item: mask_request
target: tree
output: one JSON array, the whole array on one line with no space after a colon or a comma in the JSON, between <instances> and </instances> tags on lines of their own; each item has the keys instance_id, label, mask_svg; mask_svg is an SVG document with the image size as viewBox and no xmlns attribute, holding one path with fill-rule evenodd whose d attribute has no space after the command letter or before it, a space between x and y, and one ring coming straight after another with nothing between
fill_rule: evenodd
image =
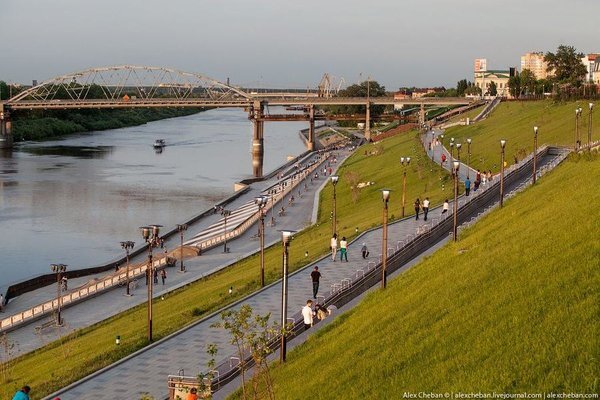
<instances>
[{"instance_id":1,"label":"tree","mask_svg":"<svg viewBox=\"0 0 600 400\"><path fill-rule=\"evenodd\" d=\"M537 81L535 76L531 70L527 69L523 69L523 70L520 74L520 79L521 91L528 95L534 93L536 87Z\"/></svg>"},{"instance_id":2,"label":"tree","mask_svg":"<svg viewBox=\"0 0 600 400\"><path fill-rule=\"evenodd\" d=\"M519 75L518 74L510 77L508 82L509 90L510 95L518 99L521 93L521 80Z\"/></svg>"},{"instance_id":3,"label":"tree","mask_svg":"<svg viewBox=\"0 0 600 400\"><path fill-rule=\"evenodd\" d=\"M9 95L9 90L8 86L5 81L0 81L0 100L4 100L8 99Z\"/></svg>"},{"instance_id":4,"label":"tree","mask_svg":"<svg viewBox=\"0 0 600 400\"><path fill-rule=\"evenodd\" d=\"M458 81L456 91L457 96L464 96L465 92L468 87L468 83L466 79L461 79L463 80Z\"/></svg>"},{"instance_id":5,"label":"tree","mask_svg":"<svg viewBox=\"0 0 600 400\"><path fill-rule=\"evenodd\" d=\"M338 97L381 97L386 95L385 87L381 85L376 81L364 81L359 84L354 84L338 92ZM328 111L333 114L366 114L366 107L361 105L347 105L345 106L335 106L327 107ZM385 109L385 105L371 105L370 110L371 116L381 115Z\"/></svg>"},{"instance_id":6,"label":"tree","mask_svg":"<svg viewBox=\"0 0 600 400\"><path fill-rule=\"evenodd\" d=\"M560 84L569 84L578 87L581 85L588 71L581 61L584 53L577 53L575 48L572 46L560 45L558 48L556 53L547 52L544 58L545 62L548 64L547 71L550 72L554 72L554 81Z\"/></svg>"},{"instance_id":7,"label":"tree","mask_svg":"<svg viewBox=\"0 0 600 400\"><path fill-rule=\"evenodd\" d=\"M490 96L496 96L497 94L497 86L495 82L493 81L491 81L488 88L488 92Z\"/></svg>"}]
</instances>

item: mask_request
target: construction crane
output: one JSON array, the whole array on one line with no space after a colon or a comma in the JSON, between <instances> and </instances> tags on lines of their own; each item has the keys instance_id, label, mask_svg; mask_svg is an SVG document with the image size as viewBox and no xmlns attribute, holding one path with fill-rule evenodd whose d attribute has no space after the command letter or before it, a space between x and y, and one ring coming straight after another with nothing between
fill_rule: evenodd
<instances>
[{"instance_id":1,"label":"construction crane","mask_svg":"<svg viewBox=\"0 0 600 400\"><path fill-rule=\"evenodd\" d=\"M333 76L332 76L327 73L325 73L322 78L318 86L318 97L330 98L337 94L345 83L344 77L338 80Z\"/></svg>"}]
</instances>

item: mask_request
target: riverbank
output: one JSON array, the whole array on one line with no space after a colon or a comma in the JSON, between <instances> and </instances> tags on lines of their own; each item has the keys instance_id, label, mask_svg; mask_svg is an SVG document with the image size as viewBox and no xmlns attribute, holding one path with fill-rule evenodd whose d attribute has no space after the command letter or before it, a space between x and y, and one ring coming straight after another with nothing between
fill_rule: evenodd
<instances>
[{"instance_id":1,"label":"riverbank","mask_svg":"<svg viewBox=\"0 0 600 400\"><path fill-rule=\"evenodd\" d=\"M64 110L42 111L32 111L16 115L13 121L13 133L15 142L26 140L40 140L55 139L67 135L76 133L107 130L141 125L153 121L189 115L204 111L202 108L195 109L183 108L161 108L149 109L123 109L101 110L80 110L70 111Z\"/></svg>"}]
</instances>

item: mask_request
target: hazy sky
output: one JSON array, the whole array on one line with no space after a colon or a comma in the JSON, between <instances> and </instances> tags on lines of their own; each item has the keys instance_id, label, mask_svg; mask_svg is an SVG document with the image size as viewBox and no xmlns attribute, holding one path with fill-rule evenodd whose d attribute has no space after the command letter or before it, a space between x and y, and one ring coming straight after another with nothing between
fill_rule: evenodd
<instances>
[{"instance_id":1,"label":"hazy sky","mask_svg":"<svg viewBox=\"0 0 600 400\"><path fill-rule=\"evenodd\" d=\"M324 71L353 83L369 75L391 89L406 85L411 86L453 85L461 78L472 79L473 58L488 57L488 68L497 69L520 65L520 54L530 50L555 50L559 44L571 44L582 52L600 51L600 0L515 0L493 1L469 0L313 0L296 1L276 0L27 0L0 0L0 79L25 83L92 67L121 64L168 66L192 72L199 72L223 81L229 76L232 83L264 86L315 87Z\"/></svg>"}]
</instances>

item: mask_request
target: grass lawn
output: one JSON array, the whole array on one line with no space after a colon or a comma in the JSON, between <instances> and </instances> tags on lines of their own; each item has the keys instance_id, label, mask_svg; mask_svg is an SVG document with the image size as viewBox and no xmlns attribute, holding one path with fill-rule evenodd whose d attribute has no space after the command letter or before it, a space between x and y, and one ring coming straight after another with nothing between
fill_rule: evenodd
<instances>
[{"instance_id":1,"label":"grass lawn","mask_svg":"<svg viewBox=\"0 0 600 400\"><path fill-rule=\"evenodd\" d=\"M600 170L600 157L585 156L570 160L540 180L536 186L506 202L503 209L495 211L471 228L462 232L459 242L449 244L410 270L389 282L387 290L372 292L355 308L342 315L289 354L285 366L276 365L273 370L277 399L299 399L310 393L313 399L401 399L404 392L531 392L556 392L597 393L600 389L600 249L598 217ZM565 205L572 205L566 213Z\"/></svg>"},{"instance_id":2,"label":"grass lawn","mask_svg":"<svg viewBox=\"0 0 600 400\"><path fill-rule=\"evenodd\" d=\"M433 204L442 202L446 195L441 184L450 178L426 157L415 132L410 133L393 137L376 144L362 147L344 163L339 172L341 179L337 186L339 231L342 236L353 237L357 226L360 231L380 223L381 215L381 196L379 189L386 187L394 190L390 203L390 215L400 216L401 178L400 156L409 156L413 158L407 178L407 214L411 214L411 198L429 196ZM95 325L78 331L63 339L47 345L36 351L17 358L14 362L3 366L6 373L0 374L0 399L8 398L24 384L30 385L37 398L43 396L113 362L146 345L146 310L144 306L139 306ZM240 261L230 268L174 292L163 300L154 301L154 335L156 340L259 288L259 259L257 255ZM296 270L328 251L328 244L331 231L330 219L332 188L330 184L322 191L318 223L295 236L290 252L291 269ZM279 278L281 266L280 246L274 246L266 251L266 282L272 282ZM363 189L354 203L348 181L349 174L358 176L358 182L371 181L376 183ZM227 295L228 288L233 285L236 289L235 296ZM116 335L121 335L121 344L118 348L114 343ZM18 337L9 336L9 340L18 342ZM304 258L304 251L309 251L310 257ZM368 155L376 150L379 155Z\"/></svg>"},{"instance_id":3,"label":"grass lawn","mask_svg":"<svg viewBox=\"0 0 600 400\"><path fill-rule=\"evenodd\" d=\"M490 169L494 172L499 171L500 163L500 139L507 139L506 150L506 160L508 165L512 165L516 156L519 160L533 151L533 126L539 126L538 144L549 144L573 147L575 138L575 110L578 106L584 109L580 122L580 136L583 144L587 144L588 112L588 101L572 102L555 102L551 100L540 100L542 101L502 102L487 119L469 126L450 127L445 134L444 143L448 145L450 136L464 144L463 149L466 150L466 138L473 138L471 163L474 168L486 170ZM600 111L593 112L593 131L592 140L600 140Z\"/></svg>"},{"instance_id":4,"label":"grass lawn","mask_svg":"<svg viewBox=\"0 0 600 400\"><path fill-rule=\"evenodd\" d=\"M471 121L472 120L483 111L485 105L484 105L477 107L466 112L452 117L446 122L457 122L462 120L466 120L468 117Z\"/></svg>"}]
</instances>

